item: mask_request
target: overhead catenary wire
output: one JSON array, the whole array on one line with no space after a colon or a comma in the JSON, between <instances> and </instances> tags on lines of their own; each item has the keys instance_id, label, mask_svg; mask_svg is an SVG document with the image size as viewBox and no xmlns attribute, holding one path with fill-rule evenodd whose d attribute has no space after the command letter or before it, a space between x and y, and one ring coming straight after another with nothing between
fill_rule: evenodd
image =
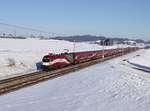
<instances>
[{"instance_id":1,"label":"overhead catenary wire","mask_svg":"<svg viewBox=\"0 0 150 111\"><path fill-rule=\"evenodd\" d=\"M58 33L55 33L55 32L48 32L48 31L44 31L45 30L35 29L35 28L29 28L29 27L19 26L19 25L13 25L13 24L3 23L3 22L0 22L0 25L3 25L3 26L13 27L13 28L17 28L17 29L23 29L23 30L34 31L34 32L37 32L41 34L42 33L43 34L44 33L44 34L48 34L48 35L59 35ZM60 35L61 35L61 34Z\"/></svg>"}]
</instances>

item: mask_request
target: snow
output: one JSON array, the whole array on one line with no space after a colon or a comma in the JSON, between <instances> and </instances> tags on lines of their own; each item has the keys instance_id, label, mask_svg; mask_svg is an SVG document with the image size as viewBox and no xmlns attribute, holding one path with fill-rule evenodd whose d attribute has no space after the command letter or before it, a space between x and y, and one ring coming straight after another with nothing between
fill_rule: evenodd
<instances>
[{"instance_id":1,"label":"snow","mask_svg":"<svg viewBox=\"0 0 150 111\"><path fill-rule=\"evenodd\" d=\"M126 61L122 61L125 59L133 58L135 55L144 53L147 50L142 50L117 58L94 65L76 72L71 73L67 75L54 79L31 86L2 96L0 96L0 110L3 111L128 111L146 111L150 109L150 77L149 73L134 69L129 66Z\"/></svg>"},{"instance_id":2,"label":"snow","mask_svg":"<svg viewBox=\"0 0 150 111\"><path fill-rule=\"evenodd\" d=\"M36 71L38 70L37 67L38 63L41 62L43 56L51 52L54 53L60 53L64 51L64 49L69 49L70 52L74 51L73 50L74 44L71 42L60 40L48 40L30 39L32 38L26 39L6 39L0 38L0 77L1 79L6 78L11 76L15 76L21 74L23 74ZM102 48L103 47L96 44L82 43L75 43L75 51L80 51L97 50L101 50ZM108 46L104 48L110 49L108 48L115 48L118 46Z\"/></svg>"},{"instance_id":3,"label":"snow","mask_svg":"<svg viewBox=\"0 0 150 111\"><path fill-rule=\"evenodd\" d=\"M147 50L145 51L141 54L130 59L129 60L130 62L140 65L145 66L150 68L150 50Z\"/></svg>"}]
</instances>

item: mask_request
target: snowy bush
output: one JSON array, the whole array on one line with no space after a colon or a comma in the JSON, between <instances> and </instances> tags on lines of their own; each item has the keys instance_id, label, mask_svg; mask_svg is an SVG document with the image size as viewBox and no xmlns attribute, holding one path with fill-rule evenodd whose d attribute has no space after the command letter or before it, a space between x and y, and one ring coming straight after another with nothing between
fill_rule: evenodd
<instances>
[{"instance_id":1,"label":"snowy bush","mask_svg":"<svg viewBox=\"0 0 150 111\"><path fill-rule=\"evenodd\" d=\"M12 58L8 58L8 66L11 67L16 65L15 60Z\"/></svg>"}]
</instances>

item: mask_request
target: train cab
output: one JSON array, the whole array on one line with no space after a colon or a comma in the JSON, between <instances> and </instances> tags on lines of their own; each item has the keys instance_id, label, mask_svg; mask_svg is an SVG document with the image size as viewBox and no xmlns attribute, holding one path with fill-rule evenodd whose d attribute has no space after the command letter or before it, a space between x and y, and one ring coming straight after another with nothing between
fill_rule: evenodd
<instances>
[{"instance_id":1,"label":"train cab","mask_svg":"<svg viewBox=\"0 0 150 111\"><path fill-rule=\"evenodd\" d=\"M71 53L63 53L59 54L53 54L45 55L42 60L42 65L44 70L58 69L59 68L69 65L73 63L73 57Z\"/></svg>"}]
</instances>

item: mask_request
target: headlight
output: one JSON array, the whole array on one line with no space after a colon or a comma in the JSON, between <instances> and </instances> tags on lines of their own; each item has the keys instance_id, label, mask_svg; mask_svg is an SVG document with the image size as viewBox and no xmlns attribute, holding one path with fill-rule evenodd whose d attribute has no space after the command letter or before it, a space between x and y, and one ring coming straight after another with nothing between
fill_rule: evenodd
<instances>
[{"instance_id":1,"label":"headlight","mask_svg":"<svg viewBox=\"0 0 150 111\"><path fill-rule=\"evenodd\" d=\"M42 65L46 66L50 65L49 62L43 62Z\"/></svg>"}]
</instances>

